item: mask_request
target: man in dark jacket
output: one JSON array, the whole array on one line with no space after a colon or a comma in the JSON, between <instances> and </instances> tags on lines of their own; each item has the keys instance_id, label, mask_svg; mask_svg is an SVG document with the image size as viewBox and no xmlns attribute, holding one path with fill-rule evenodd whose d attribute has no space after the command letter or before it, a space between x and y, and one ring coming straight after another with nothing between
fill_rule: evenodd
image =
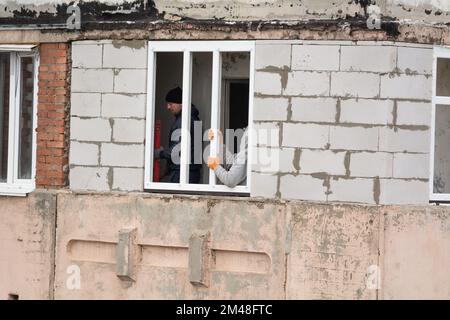
<instances>
[{"instance_id":1,"label":"man in dark jacket","mask_svg":"<svg viewBox=\"0 0 450 320\"><path fill-rule=\"evenodd\" d=\"M180 179L180 157L179 153L181 148L180 141L181 143L182 115L182 89L178 87L169 91L166 96L167 109L176 117L171 127L169 134L169 145L167 149L160 148L155 150L155 159L166 159L167 161L168 171L166 175L168 176L168 181L172 183L179 183ZM202 167L201 163L195 163L195 159L201 159L202 149L200 140L200 148L195 148L194 122L201 121L199 117L199 112L193 104L191 106L190 133L190 138L191 160L189 166L189 183L200 183L200 172ZM202 139L201 132L199 138ZM200 153L197 156L196 153Z\"/></svg>"}]
</instances>

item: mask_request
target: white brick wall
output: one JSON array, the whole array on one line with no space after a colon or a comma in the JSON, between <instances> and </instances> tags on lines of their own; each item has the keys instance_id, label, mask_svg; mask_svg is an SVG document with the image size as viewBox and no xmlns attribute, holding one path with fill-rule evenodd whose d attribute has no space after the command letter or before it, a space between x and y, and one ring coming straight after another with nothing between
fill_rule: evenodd
<instances>
[{"instance_id":1,"label":"white brick wall","mask_svg":"<svg viewBox=\"0 0 450 320\"><path fill-rule=\"evenodd\" d=\"M72 69L72 75L71 92L96 92L100 93L113 91L113 79L114 75L112 69Z\"/></svg>"},{"instance_id":2,"label":"white brick wall","mask_svg":"<svg viewBox=\"0 0 450 320\"><path fill-rule=\"evenodd\" d=\"M400 129L396 130L389 128L380 128L379 149L380 151L397 152L414 152L429 153L429 147L430 139L428 130L423 131L421 130L410 130Z\"/></svg>"},{"instance_id":3,"label":"white brick wall","mask_svg":"<svg viewBox=\"0 0 450 320\"><path fill-rule=\"evenodd\" d=\"M263 120L268 120L272 121L279 120L287 120L288 98L254 98L254 121Z\"/></svg>"},{"instance_id":4,"label":"white brick wall","mask_svg":"<svg viewBox=\"0 0 450 320\"><path fill-rule=\"evenodd\" d=\"M129 191L143 190L144 143L145 135L146 89L147 67L147 41L105 41L74 42L72 48L71 121L70 134L71 132L70 156L69 163L71 168L70 179L71 188L102 191L118 190Z\"/></svg>"},{"instance_id":5,"label":"white brick wall","mask_svg":"<svg viewBox=\"0 0 450 320\"><path fill-rule=\"evenodd\" d=\"M329 96L329 73L325 72L294 71L291 71L288 75L287 84L285 89L283 93L286 95L311 96Z\"/></svg>"},{"instance_id":6,"label":"white brick wall","mask_svg":"<svg viewBox=\"0 0 450 320\"><path fill-rule=\"evenodd\" d=\"M274 198L279 190L281 198L320 201L344 201L374 203L374 181L380 177L380 203L425 203L428 197L427 182L416 179L428 179L429 130L422 130L431 123L431 104L422 101L431 99L431 77L424 77L431 73L431 50L378 45L362 46L331 44L322 45L256 44L255 71L254 128L260 131L253 143L274 148L252 148L251 153L260 151L277 156L269 161L277 167L269 169L251 165L253 170L261 170L265 173L253 172L250 178L252 185L251 195ZM146 41L92 41L74 43L72 53L71 142L70 165L71 187L75 189L137 191L143 189L144 140L146 100L147 56ZM344 167L350 150L350 173ZM300 153L299 173L293 162ZM331 194L326 194L329 181Z\"/></svg>"},{"instance_id":7,"label":"white brick wall","mask_svg":"<svg viewBox=\"0 0 450 320\"><path fill-rule=\"evenodd\" d=\"M379 45L375 46L341 46L341 58L340 71L361 71L382 73L394 71L396 63L397 48L392 46L382 46Z\"/></svg>"},{"instance_id":8,"label":"white brick wall","mask_svg":"<svg viewBox=\"0 0 450 320\"><path fill-rule=\"evenodd\" d=\"M397 125L416 125L431 126L431 115L432 107L431 103L415 102L401 101L397 101Z\"/></svg>"},{"instance_id":9,"label":"white brick wall","mask_svg":"<svg viewBox=\"0 0 450 320\"><path fill-rule=\"evenodd\" d=\"M280 171L280 149L276 148L271 148L259 147L252 149L253 154L252 160L253 164L252 165L252 171L263 172L268 173L276 173Z\"/></svg>"},{"instance_id":10,"label":"white brick wall","mask_svg":"<svg viewBox=\"0 0 450 320\"><path fill-rule=\"evenodd\" d=\"M300 164L300 173L305 174L324 172L331 175L345 175L346 171L344 164L345 156L346 152L335 152L328 150L311 150L305 149L301 151Z\"/></svg>"},{"instance_id":11,"label":"white brick wall","mask_svg":"<svg viewBox=\"0 0 450 320\"><path fill-rule=\"evenodd\" d=\"M145 120L125 119L115 119L113 122L113 142L143 143L145 139Z\"/></svg>"},{"instance_id":12,"label":"white brick wall","mask_svg":"<svg viewBox=\"0 0 450 320\"><path fill-rule=\"evenodd\" d=\"M262 72L255 72L255 93L259 93L267 95L280 95L282 89L281 82L281 78L280 74L276 73Z\"/></svg>"},{"instance_id":13,"label":"white brick wall","mask_svg":"<svg viewBox=\"0 0 450 320\"><path fill-rule=\"evenodd\" d=\"M315 148L321 149L325 147L328 142L329 128L328 126L312 124L288 123L283 123L283 131L282 146L292 147Z\"/></svg>"},{"instance_id":14,"label":"white brick wall","mask_svg":"<svg viewBox=\"0 0 450 320\"><path fill-rule=\"evenodd\" d=\"M129 95L121 94L102 94L102 106L101 113L103 117L115 117L128 118L132 117L137 118L145 118L146 94Z\"/></svg>"},{"instance_id":15,"label":"white brick wall","mask_svg":"<svg viewBox=\"0 0 450 320\"><path fill-rule=\"evenodd\" d=\"M89 167L74 167L70 169L69 177L70 183L70 188L74 190L84 190L105 191L109 191L108 176L109 169L96 167L95 168Z\"/></svg>"},{"instance_id":16,"label":"white brick wall","mask_svg":"<svg viewBox=\"0 0 450 320\"><path fill-rule=\"evenodd\" d=\"M103 55L103 67L106 68L146 68L147 66L147 58L148 60L146 44L147 43L140 41L137 43L134 41L117 41L110 44L104 44Z\"/></svg>"},{"instance_id":17,"label":"white brick wall","mask_svg":"<svg viewBox=\"0 0 450 320\"><path fill-rule=\"evenodd\" d=\"M88 119L83 119L72 117L70 125L71 127L71 139L81 141L111 141L111 126L109 120L105 119L96 118Z\"/></svg>"},{"instance_id":18,"label":"white brick wall","mask_svg":"<svg viewBox=\"0 0 450 320\"><path fill-rule=\"evenodd\" d=\"M126 144L127 145L109 143L105 143L101 145L101 165L104 166L129 167L143 167L144 163L144 146L141 144L132 145Z\"/></svg>"},{"instance_id":19,"label":"white brick wall","mask_svg":"<svg viewBox=\"0 0 450 320\"><path fill-rule=\"evenodd\" d=\"M129 168L113 168L113 182L112 189L122 191L139 191L143 189L144 170L140 168L139 169Z\"/></svg>"},{"instance_id":20,"label":"white brick wall","mask_svg":"<svg viewBox=\"0 0 450 320\"><path fill-rule=\"evenodd\" d=\"M374 151L378 150L378 128L350 127L344 127L334 126L330 128L330 141L331 149L348 150L357 150Z\"/></svg>"},{"instance_id":21,"label":"white brick wall","mask_svg":"<svg viewBox=\"0 0 450 320\"><path fill-rule=\"evenodd\" d=\"M331 71L335 71L339 70L339 56L340 46L314 45L293 45L292 48L292 70L300 70Z\"/></svg>"},{"instance_id":22,"label":"white brick wall","mask_svg":"<svg viewBox=\"0 0 450 320\"><path fill-rule=\"evenodd\" d=\"M101 108L101 93L75 93L75 92L71 94L71 113L73 116L88 117L99 117Z\"/></svg>"},{"instance_id":23,"label":"white brick wall","mask_svg":"<svg viewBox=\"0 0 450 320\"><path fill-rule=\"evenodd\" d=\"M270 174L258 173L252 172L251 177L251 183L252 187L251 194L252 197L257 197L274 198L277 192L277 181L278 177L276 175Z\"/></svg>"},{"instance_id":24,"label":"white brick wall","mask_svg":"<svg viewBox=\"0 0 450 320\"><path fill-rule=\"evenodd\" d=\"M138 69L121 69L115 72L114 81L114 92L123 93L133 93L131 94L145 93L146 91L147 71Z\"/></svg>"},{"instance_id":25,"label":"white brick wall","mask_svg":"<svg viewBox=\"0 0 450 320\"><path fill-rule=\"evenodd\" d=\"M380 179L380 204L423 204L428 203L428 183L423 181L386 179Z\"/></svg>"},{"instance_id":26,"label":"white brick wall","mask_svg":"<svg viewBox=\"0 0 450 320\"><path fill-rule=\"evenodd\" d=\"M102 68L102 46L98 44L79 44L72 47L72 66L75 68Z\"/></svg>"},{"instance_id":27,"label":"white brick wall","mask_svg":"<svg viewBox=\"0 0 450 320\"><path fill-rule=\"evenodd\" d=\"M324 44L296 44L292 45L290 70L286 68L288 48L284 47L278 64L272 47L257 47L257 51L266 49L265 53L259 52L258 68L279 67L279 74L274 70L269 79L257 79L257 94L277 96L284 99L290 97L291 108L283 108L283 113L275 112L266 105L255 111L255 120L260 121L277 121L281 127L281 146L285 148L296 148L300 154L300 172L291 175L281 169L276 172L280 175L279 197L289 199L375 203L380 180L384 187L397 192L396 186L411 182L406 188L418 190L429 183L415 179L427 179L429 143L429 133L431 106L428 101L431 95L431 49L405 48L394 45L352 45L348 43ZM324 181L329 181L331 194L327 197ZM281 83L287 75L286 89L281 89ZM418 203L426 202L427 195L414 201ZM287 167L291 166L290 155L286 155ZM395 195L390 195L391 199L395 201ZM385 201L391 201L385 195ZM257 99L255 106L259 107Z\"/></svg>"},{"instance_id":28,"label":"white brick wall","mask_svg":"<svg viewBox=\"0 0 450 320\"><path fill-rule=\"evenodd\" d=\"M253 161L252 170L254 171L275 173L280 172L292 172L296 171L293 164L294 156L295 149L289 148L253 148Z\"/></svg>"},{"instance_id":29,"label":"white brick wall","mask_svg":"<svg viewBox=\"0 0 450 320\"><path fill-rule=\"evenodd\" d=\"M254 139L255 145L264 146L272 146L274 147L279 146L279 141L280 131L279 124L271 122L269 123L255 123L253 129Z\"/></svg>"},{"instance_id":30,"label":"white brick wall","mask_svg":"<svg viewBox=\"0 0 450 320\"><path fill-rule=\"evenodd\" d=\"M259 69L269 67L274 67L281 68L290 66L291 54L291 45L286 44L284 45L277 45L273 44L263 45L258 45L257 43L256 48L255 61L256 69Z\"/></svg>"},{"instance_id":31,"label":"white brick wall","mask_svg":"<svg viewBox=\"0 0 450 320\"><path fill-rule=\"evenodd\" d=\"M393 174L394 178L416 178L429 179L429 158L428 154L412 154L398 153L394 155L393 170Z\"/></svg>"},{"instance_id":32,"label":"white brick wall","mask_svg":"<svg viewBox=\"0 0 450 320\"><path fill-rule=\"evenodd\" d=\"M331 75L331 96L349 97L372 98L378 97L379 93L379 89L380 77L378 74L370 73L348 72L333 72Z\"/></svg>"},{"instance_id":33,"label":"white brick wall","mask_svg":"<svg viewBox=\"0 0 450 320\"><path fill-rule=\"evenodd\" d=\"M295 172L296 170L295 165L294 167L295 153L295 149L289 148L281 148L280 151L280 162L279 160L280 166L280 172L286 173L287 172ZM298 165L298 164L299 163L295 164Z\"/></svg>"},{"instance_id":34,"label":"white brick wall","mask_svg":"<svg viewBox=\"0 0 450 320\"><path fill-rule=\"evenodd\" d=\"M337 100L332 98L292 98L292 121L313 122L336 122L336 112Z\"/></svg>"},{"instance_id":35,"label":"white brick wall","mask_svg":"<svg viewBox=\"0 0 450 320\"><path fill-rule=\"evenodd\" d=\"M383 100L361 99L357 100L353 99L343 100L341 102L340 122L347 123L376 124L385 125L392 122L393 118L392 110L393 111L394 102L390 100Z\"/></svg>"},{"instance_id":36,"label":"white brick wall","mask_svg":"<svg viewBox=\"0 0 450 320\"><path fill-rule=\"evenodd\" d=\"M87 143L82 143L74 141L71 141L70 146L70 163L78 165L87 165L85 166L91 165L95 166L99 165L99 147L97 144Z\"/></svg>"},{"instance_id":37,"label":"white brick wall","mask_svg":"<svg viewBox=\"0 0 450 320\"><path fill-rule=\"evenodd\" d=\"M349 179L340 178L338 179L330 179L330 190L331 192L328 196L328 201L350 202L367 203L375 203L374 192L374 180L372 179L355 178Z\"/></svg>"},{"instance_id":38,"label":"white brick wall","mask_svg":"<svg viewBox=\"0 0 450 320\"><path fill-rule=\"evenodd\" d=\"M403 74L399 75L381 75L381 87L380 98L392 98L411 99L430 100L431 98L432 79L423 75L406 75Z\"/></svg>"},{"instance_id":39,"label":"white brick wall","mask_svg":"<svg viewBox=\"0 0 450 320\"><path fill-rule=\"evenodd\" d=\"M311 176L307 175L285 175L281 176L280 185L280 192L283 198L288 199L310 200L315 201L326 201L326 193L327 189L322 179L315 178Z\"/></svg>"},{"instance_id":40,"label":"white brick wall","mask_svg":"<svg viewBox=\"0 0 450 320\"><path fill-rule=\"evenodd\" d=\"M350 175L353 177L392 177L393 163L393 154L389 153L375 152L355 152L351 153L350 160Z\"/></svg>"},{"instance_id":41,"label":"white brick wall","mask_svg":"<svg viewBox=\"0 0 450 320\"><path fill-rule=\"evenodd\" d=\"M433 53L432 49L417 48L403 47L398 47L398 59L397 66L400 71L406 73L432 74Z\"/></svg>"}]
</instances>

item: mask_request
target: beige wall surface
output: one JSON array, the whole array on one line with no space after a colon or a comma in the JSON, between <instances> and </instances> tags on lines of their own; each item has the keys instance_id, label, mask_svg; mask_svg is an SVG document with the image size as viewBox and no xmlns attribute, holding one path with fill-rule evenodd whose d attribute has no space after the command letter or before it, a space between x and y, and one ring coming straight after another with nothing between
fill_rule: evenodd
<instances>
[{"instance_id":1,"label":"beige wall surface","mask_svg":"<svg viewBox=\"0 0 450 320\"><path fill-rule=\"evenodd\" d=\"M52 288L53 284L54 247L56 202L56 196L49 193L35 193L26 198L10 197L0 197L0 299L8 299L9 295L18 295L18 299L48 299L52 297L53 292Z\"/></svg>"},{"instance_id":2,"label":"beige wall surface","mask_svg":"<svg viewBox=\"0 0 450 320\"><path fill-rule=\"evenodd\" d=\"M444 206L440 208L426 207L395 207L390 210L382 209L381 214L384 221L384 242L381 248L383 260L382 281L382 299L425 299L432 298L449 299L450 295L450 223L448 207Z\"/></svg>"},{"instance_id":3,"label":"beige wall surface","mask_svg":"<svg viewBox=\"0 0 450 320\"><path fill-rule=\"evenodd\" d=\"M276 202L242 198L225 198L202 196L176 196L134 193L81 194L62 192L52 195L41 190L25 198L0 198L0 229L2 236L0 255L0 299L7 299L9 294L18 294L20 299L186 299L401 299L405 298L450 299L450 280L448 274L450 266L449 208L442 206L392 206L325 204L309 202ZM56 211L57 217L56 241L54 243ZM57 268L53 274L53 262Z\"/></svg>"}]
</instances>

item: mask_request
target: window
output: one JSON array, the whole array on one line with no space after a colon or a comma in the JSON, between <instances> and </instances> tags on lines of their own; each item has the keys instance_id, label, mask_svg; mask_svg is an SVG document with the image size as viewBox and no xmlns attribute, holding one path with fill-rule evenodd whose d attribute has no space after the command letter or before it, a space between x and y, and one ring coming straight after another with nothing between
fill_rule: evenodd
<instances>
[{"instance_id":1,"label":"window","mask_svg":"<svg viewBox=\"0 0 450 320\"><path fill-rule=\"evenodd\" d=\"M32 50L33 46L0 46L0 194L11 195L23 195L34 190L36 142L36 133L37 75L37 55Z\"/></svg>"},{"instance_id":2,"label":"window","mask_svg":"<svg viewBox=\"0 0 450 320\"><path fill-rule=\"evenodd\" d=\"M434 78L432 104L432 120L430 161L431 165L430 188L430 201L450 201L450 48L435 48L434 57L433 76Z\"/></svg>"},{"instance_id":3,"label":"window","mask_svg":"<svg viewBox=\"0 0 450 320\"><path fill-rule=\"evenodd\" d=\"M249 193L250 187L249 177L251 152L247 151L247 179L233 188L227 187L216 178L214 171L209 169L207 165L208 156L220 156L222 160L226 158L226 150L231 154L237 154L243 146L242 133L251 131L253 95L254 42L250 41L151 41L149 43L147 111L144 188L148 190L159 190L205 192ZM181 113L176 115L166 102L167 93L178 86L181 90ZM154 161L155 154L160 154L160 150L172 150L170 160L160 158ZM208 135L209 128L213 131L216 138L209 142ZM251 134L249 134L246 146L251 146ZM223 137L222 142L218 139L219 135ZM175 133L174 128L182 129Z\"/></svg>"}]
</instances>

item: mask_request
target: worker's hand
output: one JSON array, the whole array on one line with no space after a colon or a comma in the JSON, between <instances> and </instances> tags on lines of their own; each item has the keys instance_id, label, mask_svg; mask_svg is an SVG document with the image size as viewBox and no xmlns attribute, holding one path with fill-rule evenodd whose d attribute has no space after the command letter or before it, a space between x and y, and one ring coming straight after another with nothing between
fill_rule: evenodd
<instances>
[{"instance_id":1,"label":"worker's hand","mask_svg":"<svg viewBox=\"0 0 450 320\"><path fill-rule=\"evenodd\" d=\"M208 159L207 164L210 169L215 170L219 164L219 158L217 157L210 157L212 156L208 157Z\"/></svg>"},{"instance_id":2,"label":"worker's hand","mask_svg":"<svg viewBox=\"0 0 450 320\"><path fill-rule=\"evenodd\" d=\"M164 150L163 147L161 147L154 150L154 158L155 160L160 159L160 155L163 150Z\"/></svg>"},{"instance_id":3,"label":"worker's hand","mask_svg":"<svg viewBox=\"0 0 450 320\"><path fill-rule=\"evenodd\" d=\"M214 136L214 131L211 129L209 129L208 132L208 138L211 142L213 140L215 135ZM222 139L222 134L220 130L217 130L218 135L219 139L219 143L221 143Z\"/></svg>"},{"instance_id":4,"label":"worker's hand","mask_svg":"<svg viewBox=\"0 0 450 320\"><path fill-rule=\"evenodd\" d=\"M209 129L208 132L208 140L212 141L214 138L214 131L211 129Z\"/></svg>"}]
</instances>

